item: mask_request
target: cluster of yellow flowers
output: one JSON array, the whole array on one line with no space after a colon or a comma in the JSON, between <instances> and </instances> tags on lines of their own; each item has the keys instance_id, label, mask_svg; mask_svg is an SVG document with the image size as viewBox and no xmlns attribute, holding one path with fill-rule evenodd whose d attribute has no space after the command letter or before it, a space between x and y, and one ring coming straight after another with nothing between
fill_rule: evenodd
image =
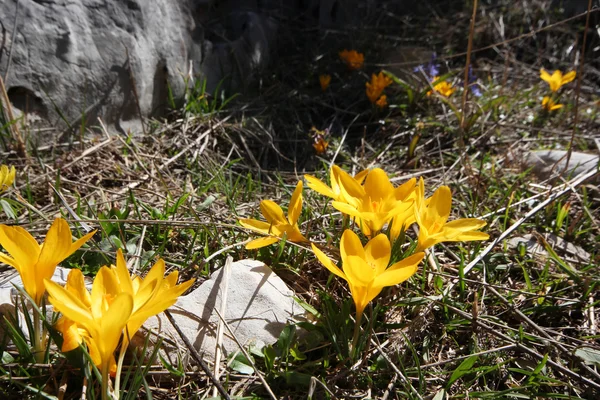
<instances>
[{"instance_id":1,"label":"cluster of yellow flowers","mask_svg":"<svg viewBox=\"0 0 600 400\"><path fill-rule=\"evenodd\" d=\"M130 339L148 318L163 311L175 303L176 299L194 283L193 279L177 285L178 270L165 277L165 262L159 259L145 278L130 275L122 252L118 250L116 266L103 266L93 281L91 293L86 289L82 272L76 268L71 270L64 288L51 280L57 265L85 244L96 232L92 232L73 242L71 230L65 220L57 218L51 226L42 245L38 244L31 234L21 227L0 225L0 244L9 254L0 253L0 261L12 266L19 272L25 290L38 307L42 305L45 292L49 294L48 300L62 316L55 326L63 335L62 352L70 351L85 343L92 360L102 373L103 399L107 393L109 374L114 376L117 371L114 353L121 341L120 360L121 364ZM35 351L39 354L45 351L45 335L40 334L39 319L34 326L36 338Z\"/></svg>"},{"instance_id":2,"label":"cluster of yellow flowers","mask_svg":"<svg viewBox=\"0 0 600 400\"><path fill-rule=\"evenodd\" d=\"M440 186L431 197L425 198L424 180L411 179L398 187L394 187L385 171L378 168L362 171L353 177L334 164L330 171L330 186L311 175L305 175L308 186L315 191L332 199L332 206L351 218L369 240L364 248L358 235L348 228L343 232L340 243L341 269L312 242L312 249L318 259L329 271L347 281L357 310L358 322L367 304L379 294L383 287L397 285L413 275L424 256L424 250L442 242L487 240L489 235L478 230L486 225L485 221L473 218L460 219L448 222L451 210L452 196L448 186ZM300 232L298 222L302 207L302 194L303 182L299 181L289 204L287 218L279 205L270 200L262 200L259 207L266 221L251 219L240 219L240 225L266 236L251 241L246 245L246 249L255 249L275 243L283 239L304 245L311 242ZM420 228L415 250L412 255L388 267L391 256L391 244L414 222ZM382 232L389 226L390 238Z\"/></svg>"},{"instance_id":3,"label":"cluster of yellow flowers","mask_svg":"<svg viewBox=\"0 0 600 400\"><path fill-rule=\"evenodd\" d=\"M2 165L0 168L0 193L6 191L13 183L15 178L16 172L15 167L13 166L9 168L7 165Z\"/></svg>"},{"instance_id":4,"label":"cluster of yellow flowers","mask_svg":"<svg viewBox=\"0 0 600 400\"><path fill-rule=\"evenodd\" d=\"M576 78L576 72L574 71L569 72L563 75L563 74L560 70L556 70L550 75L543 67L540 71L540 78L549 84L550 89L552 93L550 96L544 96L542 100L542 108L549 112L562 108L564 104L557 104L558 98L557 93L562 86L572 81Z\"/></svg>"},{"instance_id":5,"label":"cluster of yellow flowers","mask_svg":"<svg viewBox=\"0 0 600 400\"><path fill-rule=\"evenodd\" d=\"M385 88L392 84L393 80L382 72L377 75L372 73L371 81L366 83L366 94L369 99L371 103L376 104L379 108L383 108L387 106L387 96L383 92Z\"/></svg>"}]
</instances>

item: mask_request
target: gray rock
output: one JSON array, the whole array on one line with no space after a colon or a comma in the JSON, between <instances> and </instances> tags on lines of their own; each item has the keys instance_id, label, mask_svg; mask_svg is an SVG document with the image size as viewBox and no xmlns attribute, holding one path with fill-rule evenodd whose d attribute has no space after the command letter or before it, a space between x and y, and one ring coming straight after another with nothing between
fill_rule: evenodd
<instances>
[{"instance_id":1,"label":"gray rock","mask_svg":"<svg viewBox=\"0 0 600 400\"><path fill-rule=\"evenodd\" d=\"M142 130L141 120L148 116L160 115L165 110L170 93L177 104L183 104L187 86L206 78L208 91L212 93L222 80L226 81L222 88L229 89L228 96L243 89L256 73L269 62L273 53L281 18L296 18L298 14L315 15L322 26L334 26L350 22L356 0L309 0L306 4L275 1L219 0L3 0L0 12L3 30L0 52L0 74L7 79L5 83L12 106L28 116L23 123L78 129L84 120L89 125L97 125L98 116L111 128L122 132Z\"/></svg>"},{"instance_id":2,"label":"gray rock","mask_svg":"<svg viewBox=\"0 0 600 400\"><path fill-rule=\"evenodd\" d=\"M239 341L246 346L253 344L260 348L266 344L275 343L286 323L301 319L305 312L294 300L292 291L270 268L256 260L242 260L231 264L227 295L225 318ZM214 357L216 345L216 336L219 318L214 308L221 311L221 300L225 269L221 268L213 273L209 279L188 295L180 297L176 304L169 309L178 326L197 350L209 357ZM163 314L157 317L149 319L144 326L147 329L160 330L159 335L167 339L166 343L177 343L180 349L186 348L178 334ZM225 354L230 354L240 349L224 328L223 347ZM163 342L163 348L169 347Z\"/></svg>"},{"instance_id":3,"label":"gray rock","mask_svg":"<svg viewBox=\"0 0 600 400\"><path fill-rule=\"evenodd\" d=\"M194 40L195 23L192 17L190 1L164 0L145 1L141 0L43 0L4 0L0 9L0 17L6 29L6 39L0 61L0 71L4 74L8 71L6 85L10 100L15 108L36 114L51 124L65 125L60 114L71 124L77 125L83 114L87 121L95 121L97 116L124 129L139 119L140 113L145 116L164 106L167 99L167 86L177 98L182 97L185 89L184 77L190 60L201 60L201 44ZM12 49L12 60L9 68L8 49Z\"/></svg>"},{"instance_id":4,"label":"gray rock","mask_svg":"<svg viewBox=\"0 0 600 400\"><path fill-rule=\"evenodd\" d=\"M567 157L567 152L562 150L542 150L540 151L532 151L525 154L522 161L524 168L529 168L533 167L532 171L539 178L544 180L551 179L561 176L564 178L574 177L589 170L589 169L599 165L599 156L576 152L572 152L568 167L565 172L565 168Z\"/></svg>"}]
</instances>

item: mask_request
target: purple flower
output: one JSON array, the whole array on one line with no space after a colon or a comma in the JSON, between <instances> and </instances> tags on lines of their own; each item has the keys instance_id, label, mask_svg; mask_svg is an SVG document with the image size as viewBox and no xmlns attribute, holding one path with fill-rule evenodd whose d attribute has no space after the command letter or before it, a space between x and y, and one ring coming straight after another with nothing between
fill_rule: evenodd
<instances>
[{"instance_id":1,"label":"purple flower","mask_svg":"<svg viewBox=\"0 0 600 400\"><path fill-rule=\"evenodd\" d=\"M435 63L437 56L435 52L432 55L431 61L427 64L422 64L416 67L413 71L416 73L423 71L429 80L432 80L439 75L439 65Z\"/></svg>"},{"instance_id":2,"label":"purple flower","mask_svg":"<svg viewBox=\"0 0 600 400\"><path fill-rule=\"evenodd\" d=\"M480 86L477 82L477 78L473 72L472 66L470 65L469 64L468 75L468 79L469 87L472 93L475 97L481 97L483 94Z\"/></svg>"}]
</instances>

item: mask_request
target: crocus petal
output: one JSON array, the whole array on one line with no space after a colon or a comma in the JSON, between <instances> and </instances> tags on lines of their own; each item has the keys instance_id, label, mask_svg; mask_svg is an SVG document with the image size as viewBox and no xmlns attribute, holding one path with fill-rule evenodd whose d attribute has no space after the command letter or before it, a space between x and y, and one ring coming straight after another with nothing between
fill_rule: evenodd
<instances>
[{"instance_id":1,"label":"crocus petal","mask_svg":"<svg viewBox=\"0 0 600 400\"><path fill-rule=\"evenodd\" d=\"M343 258L343 270L347 277L350 284L356 286L370 286L375 277L375 269L368 264L363 257L352 255L348 255Z\"/></svg>"},{"instance_id":2,"label":"crocus petal","mask_svg":"<svg viewBox=\"0 0 600 400\"><path fill-rule=\"evenodd\" d=\"M239 219L239 221L240 225L248 229L251 229L255 231L267 234L270 230L271 225L270 223L254 219Z\"/></svg>"},{"instance_id":3,"label":"crocus petal","mask_svg":"<svg viewBox=\"0 0 600 400\"><path fill-rule=\"evenodd\" d=\"M41 249L37 266L38 269L51 269L50 275L51 277L56 266L68 256L72 240L71 230L67 222L61 218L56 218L49 229ZM38 271L42 273L46 273L49 271Z\"/></svg>"},{"instance_id":4,"label":"crocus petal","mask_svg":"<svg viewBox=\"0 0 600 400\"><path fill-rule=\"evenodd\" d=\"M479 219L473 218L464 218L449 222L444 226L448 229L457 230L463 232L479 229L483 227L487 224L485 221Z\"/></svg>"},{"instance_id":5,"label":"crocus petal","mask_svg":"<svg viewBox=\"0 0 600 400\"><path fill-rule=\"evenodd\" d=\"M97 231L98 230L93 230L77 240L71 244L69 251L69 255L72 254L80 248L90 239L92 238Z\"/></svg>"},{"instance_id":6,"label":"crocus petal","mask_svg":"<svg viewBox=\"0 0 600 400\"><path fill-rule=\"evenodd\" d=\"M115 360L113 354L118 344L124 328L131 315L133 307L133 297L125 293L119 293L99 320L98 338L95 340L102 359L102 367L109 370L111 365L111 360Z\"/></svg>"},{"instance_id":7,"label":"crocus petal","mask_svg":"<svg viewBox=\"0 0 600 400\"><path fill-rule=\"evenodd\" d=\"M260 204L260 208L263 215L267 221L273 224L287 224L287 219L286 219L283 211L279 205L274 202L270 200L262 200Z\"/></svg>"},{"instance_id":8,"label":"crocus petal","mask_svg":"<svg viewBox=\"0 0 600 400\"><path fill-rule=\"evenodd\" d=\"M303 186L302 181L298 181L298 182L291 198L290 203L288 209L288 220L291 225L295 225L297 222L301 213L302 207L302 188Z\"/></svg>"},{"instance_id":9,"label":"crocus petal","mask_svg":"<svg viewBox=\"0 0 600 400\"><path fill-rule=\"evenodd\" d=\"M364 185L364 191L373 199L384 199L389 196L394 192L394 188L387 175L382 169L378 168L373 168L369 173L366 178Z\"/></svg>"},{"instance_id":10,"label":"crocus petal","mask_svg":"<svg viewBox=\"0 0 600 400\"><path fill-rule=\"evenodd\" d=\"M68 291L56 283L45 278L44 282L46 290L50 296L49 300L56 310L60 312L67 318L83 326L91 332L96 328L92 318L89 308L78 298L72 293Z\"/></svg>"},{"instance_id":11,"label":"crocus petal","mask_svg":"<svg viewBox=\"0 0 600 400\"><path fill-rule=\"evenodd\" d=\"M576 78L576 73L575 71L571 71L569 72L563 76L562 75L561 84L562 85L566 84L572 81Z\"/></svg>"},{"instance_id":12,"label":"crocus petal","mask_svg":"<svg viewBox=\"0 0 600 400\"><path fill-rule=\"evenodd\" d=\"M277 242L281 239L271 236L267 236L265 237L264 237L253 240L247 244L246 244L245 248L248 250L251 250L268 246Z\"/></svg>"},{"instance_id":13,"label":"crocus petal","mask_svg":"<svg viewBox=\"0 0 600 400\"><path fill-rule=\"evenodd\" d=\"M346 229L343 233L341 238L340 245L340 252L344 265L346 262L346 257L351 256L356 256L364 260L365 258L365 251L359 238L352 230Z\"/></svg>"},{"instance_id":14,"label":"crocus petal","mask_svg":"<svg viewBox=\"0 0 600 400\"><path fill-rule=\"evenodd\" d=\"M9 257L4 254L0 253L0 262L2 262L13 267L20 273L20 269L19 265L13 258Z\"/></svg>"},{"instance_id":15,"label":"crocus petal","mask_svg":"<svg viewBox=\"0 0 600 400\"><path fill-rule=\"evenodd\" d=\"M133 296L134 293L130 275L122 250L118 248L116 255L116 263L115 272L120 286L123 291Z\"/></svg>"},{"instance_id":16,"label":"crocus petal","mask_svg":"<svg viewBox=\"0 0 600 400\"><path fill-rule=\"evenodd\" d=\"M62 352L67 352L76 349L83 342L83 338L81 334L77 324L73 321L65 317L61 317L57 322L55 326L58 331L62 333L63 339L63 343L61 349Z\"/></svg>"},{"instance_id":17,"label":"crocus petal","mask_svg":"<svg viewBox=\"0 0 600 400\"><path fill-rule=\"evenodd\" d=\"M364 213L362 213L354 207L346 203L338 201L333 201L332 204L333 207L344 214L346 214L355 217L359 217L363 216Z\"/></svg>"},{"instance_id":18,"label":"crocus petal","mask_svg":"<svg viewBox=\"0 0 600 400\"><path fill-rule=\"evenodd\" d=\"M374 279L373 286L382 288L386 286L393 286L405 281L415 274L418 268L418 265L424 257L423 251L412 255L394 264L381 274Z\"/></svg>"},{"instance_id":19,"label":"crocus petal","mask_svg":"<svg viewBox=\"0 0 600 400\"><path fill-rule=\"evenodd\" d=\"M313 244L311 242L311 246L314 253L323 266L324 266L332 273L342 278L343 279L347 280L346 276L342 270L337 267L329 257L328 257L320 250Z\"/></svg>"},{"instance_id":20,"label":"crocus petal","mask_svg":"<svg viewBox=\"0 0 600 400\"><path fill-rule=\"evenodd\" d=\"M71 269L67 278L67 282L65 288L68 291L73 294L88 308L91 306L91 297L88 291L85 286L85 282L84 277L80 269Z\"/></svg>"},{"instance_id":21,"label":"crocus petal","mask_svg":"<svg viewBox=\"0 0 600 400\"><path fill-rule=\"evenodd\" d=\"M40 247L36 240L24 229L18 226L12 226L0 225L0 244L12 257L20 267L20 268L31 267L37 262L40 252Z\"/></svg>"},{"instance_id":22,"label":"crocus petal","mask_svg":"<svg viewBox=\"0 0 600 400\"><path fill-rule=\"evenodd\" d=\"M325 184L320 180L310 175L303 175L307 182L307 186L313 190L325 196L334 199L338 197L331 188Z\"/></svg>"},{"instance_id":23,"label":"crocus petal","mask_svg":"<svg viewBox=\"0 0 600 400\"><path fill-rule=\"evenodd\" d=\"M386 235L380 234L368 242L364 249L366 262L375 268L375 274L378 275L384 272L389 264L391 249L390 243Z\"/></svg>"},{"instance_id":24,"label":"crocus petal","mask_svg":"<svg viewBox=\"0 0 600 400\"><path fill-rule=\"evenodd\" d=\"M542 68L540 71L540 78L545 81L548 82L552 81L551 80L551 76L546 70Z\"/></svg>"},{"instance_id":25,"label":"crocus petal","mask_svg":"<svg viewBox=\"0 0 600 400\"><path fill-rule=\"evenodd\" d=\"M447 220L450 214L452 201L452 197L451 190L446 186L440 186L434 193L432 197L428 207L427 212L430 215L428 219L444 224Z\"/></svg>"}]
</instances>

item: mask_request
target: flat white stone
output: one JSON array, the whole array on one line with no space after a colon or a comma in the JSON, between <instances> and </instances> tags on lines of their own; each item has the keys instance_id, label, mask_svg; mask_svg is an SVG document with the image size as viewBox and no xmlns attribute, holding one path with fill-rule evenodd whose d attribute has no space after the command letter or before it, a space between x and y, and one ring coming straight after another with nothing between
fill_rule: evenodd
<instances>
[{"instance_id":1,"label":"flat white stone","mask_svg":"<svg viewBox=\"0 0 600 400\"><path fill-rule=\"evenodd\" d=\"M294 293L272 270L261 262L247 259L235 262L230 265L230 274L228 286L225 318L240 343L245 346L254 345L258 347L273 343L277 340L282 330L288 322L300 320L305 312L293 299ZM216 350L218 318L215 308L221 312L221 297L223 293L225 267L213 272L210 278L188 295L180 297L175 305L169 309L178 326L195 348L208 357L213 357ZM160 327L160 336L177 343L177 347L185 349L184 343L163 313L156 318L149 319L143 327L156 331ZM222 351L227 355L239 350L238 346L226 329L224 331Z\"/></svg>"},{"instance_id":2,"label":"flat white stone","mask_svg":"<svg viewBox=\"0 0 600 400\"><path fill-rule=\"evenodd\" d=\"M572 152L569 162L568 168L565 169L567 158L567 151L561 150L542 150L538 151L531 151L524 155L523 160L524 167L529 168L533 167L532 171L539 178L544 180L556 178L559 175L565 178L573 178L578 175L585 172L598 165L599 161L598 155L589 154L577 152Z\"/></svg>"}]
</instances>

